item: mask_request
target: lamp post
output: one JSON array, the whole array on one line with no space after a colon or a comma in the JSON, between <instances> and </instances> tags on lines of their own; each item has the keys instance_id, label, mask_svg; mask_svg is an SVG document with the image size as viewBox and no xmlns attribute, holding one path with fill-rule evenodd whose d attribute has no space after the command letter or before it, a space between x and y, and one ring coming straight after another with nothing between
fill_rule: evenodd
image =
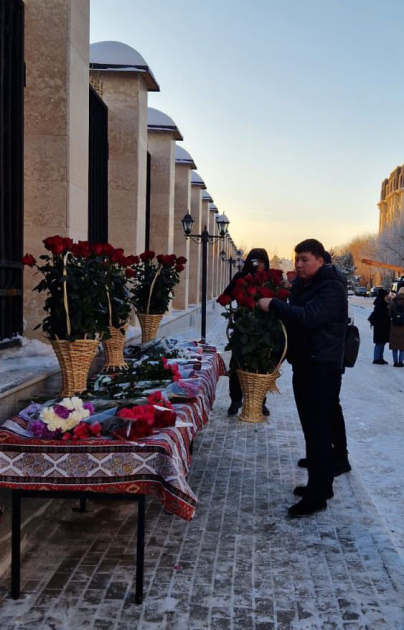
<instances>
[{"instance_id":1,"label":"lamp post","mask_svg":"<svg viewBox=\"0 0 404 630\"><path fill-rule=\"evenodd\" d=\"M219 231L219 235L210 235L205 225L201 234L192 235L192 229L195 222L191 215L187 213L182 220L184 234L186 239L190 238L193 242L202 244L202 294L201 317L201 338L204 343L206 340L206 318L207 296L207 249L208 243L213 244L215 241L224 239L228 230L229 221L225 214L219 215L216 216L216 223Z\"/></svg>"},{"instance_id":2,"label":"lamp post","mask_svg":"<svg viewBox=\"0 0 404 630\"><path fill-rule=\"evenodd\" d=\"M233 265L236 265L239 271L241 270L242 266L242 257L243 253L241 249L236 251L236 256L235 260L230 254L230 258L226 258L226 253L223 249L220 253L220 257L223 262L228 262L229 264L229 282L231 282L233 275Z\"/></svg>"}]
</instances>

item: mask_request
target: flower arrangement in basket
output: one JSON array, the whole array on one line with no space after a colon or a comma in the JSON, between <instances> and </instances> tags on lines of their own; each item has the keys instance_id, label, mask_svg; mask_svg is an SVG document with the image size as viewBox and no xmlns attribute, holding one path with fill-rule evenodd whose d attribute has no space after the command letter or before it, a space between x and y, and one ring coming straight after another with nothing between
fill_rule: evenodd
<instances>
[{"instance_id":1,"label":"flower arrangement in basket","mask_svg":"<svg viewBox=\"0 0 404 630\"><path fill-rule=\"evenodd\" d=\"M130 308L129 293L126 288L126 275L124 271L133 260L125 258L122 250L116 250L109 244L90 245L86 240L75 243L71 239L55 235L44 240L44 248L50 252L39 257L43 264L38 264L34 257L28 253L22 261L25 265L36 268L44 277L33 289L41 293L46 292L44 307L46 314L42 322L36 328L42 327L43 332L49 337L61 367L62 375L62 390L59 396L71 396L86 390L87 376L101 338L110 336L109 327L120 326L128 319Z\"/></svg>"},{"instance_id":2,"label":"flower arrangement in basket","mask_svg":"<svg viewBox=\"0 0 404 630\"><path fill-rule=\"evenodd\" d=\"M133 271L132 303L135 307L142 331L142 343L154 339L164 313L167 311L174 294L174 287L180 282L180 274L185 268L186 258L172 254L168 255L161 254L156 256L154 251L145 251L139 257L139 261L131 267Z\"/></svg>"},{"instance_id":3,"label":"flower arrangement in basket","mask_svg":"<svg viewBox=\"0 0 404 630\"><path fill-rule=\"evenodd\" d=\"M225 350L231 350L238 375L243 393L243 406L240 419L247 422L264 422L265 418L262 414L262 401L268 391L277 392L276 381L280 375L279 368L286 354L287 344L286 331L282 323L272 312L264 313L257 305L258 300L265 297L286 300L290 293L285 287L282 270L273 269L237 278L231 296L223 294L217 300L226 310L223 316L228 319L228 332L229 340ZM237 302L236 309L231 306L233 300Z\"/></svg>"},{"instance_id":4,"label":"flower arrangement in basket","mask_svg":"<svg viewBox=\"0 0 404 630\"><path fill-rule=\"evenodd\" d=\"M107 324L109 336L103 343L105 354L105 361L102 371L106 372L124 369L128 367L124 359L123 354L126 331L128 327L131 308L131 297L127 282L135 274L129 266L138 263L139 257L132 255L126 257L122 248L115 249L111 244L98 243L91 246L92 256L102 265L104 272L105 298L107 305L108 320Z\"/></svg>"}]
</instances>

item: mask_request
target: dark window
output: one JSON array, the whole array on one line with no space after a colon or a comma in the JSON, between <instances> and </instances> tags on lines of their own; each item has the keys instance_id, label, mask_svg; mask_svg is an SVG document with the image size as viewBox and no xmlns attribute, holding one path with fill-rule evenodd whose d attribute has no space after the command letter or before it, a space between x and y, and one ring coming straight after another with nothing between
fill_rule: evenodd
<instances>
[{"instance_id":1,"label":"dark window","mask_svg":"<svg viewBox=\"0 0 404 630\"><path fill-rule=\"evenodd\" d=\"M108 108L91 85L90 87L89 102L89 217L88 239L90 243L108 242Z\"/></svg>"},{"instance_id":2,"label":"dark window","mask_svg":"<svg viewBox=\"0 0 404 630\"><path fill-rule=\"evenodd\" d=\"M23 44L24 6L22 0L1 0L0 5L0 346L5 344L5 340L23 333L22 287L23 225L23 99L24 77L24 49Z\"/></svg>"},{"instance_id":3,"label":"dark window","mask_svg":"<svg viewBox=\"0 0 404 630\"><path fill-rule=\"evenodd\" d=\"M150 244L150 227L151 205L151 156L149 152L147 154L147 169L146 192L146 207L145 230L145 251L149 250Z\"/></svg>"}]
</instances>

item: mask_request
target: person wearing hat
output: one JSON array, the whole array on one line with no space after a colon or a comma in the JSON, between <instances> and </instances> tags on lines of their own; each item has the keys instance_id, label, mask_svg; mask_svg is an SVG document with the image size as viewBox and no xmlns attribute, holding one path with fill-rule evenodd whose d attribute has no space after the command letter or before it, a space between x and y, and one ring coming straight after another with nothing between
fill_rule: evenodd
<instances>
[{"instance_id":1,"label":"person wearing hat","mask_svg":"<svg viewBox=\"0 0 404 630\"><path fill-rule=\"evenodd\" d=\"M262 248L254 248L248 254L244 263L242 270L236 273L229 284L223 292L225 294L231 296L238 278L242 278L249 274L254 276L257 272L269 270L270 266L268 254L266 250ZM230 362L229 387L229 393L231 400L231 404L228 410L228 416L236 416L242 405L243 396L240 383L237 374L236 369L237 365L234 357L232 356ZM264 416L269 416L270 412L266 404L266 396L263 401L262 412Z\"/></svg>"},{"instance_id":2,"label":"person wearing hat","mask_svg":"<svg viewBox=\"0 0 404 630\"><path fill-rule=\"evenodd\" d=\"M389 363L384 358L384 352L385 344L389 342L390 328L390 317L388 304L386 299L389 293L386 289L379 289L377 296L373 303L374 305L374 309L368 319L373 330L374 353L373 364L380 365L386 365Z\"/></svg>"}]
</instances>

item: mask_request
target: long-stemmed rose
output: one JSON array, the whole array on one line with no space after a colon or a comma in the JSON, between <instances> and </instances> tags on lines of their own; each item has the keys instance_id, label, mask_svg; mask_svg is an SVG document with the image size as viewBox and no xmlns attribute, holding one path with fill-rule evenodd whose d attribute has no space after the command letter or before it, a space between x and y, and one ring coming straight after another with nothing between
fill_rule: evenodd
<instances>
[{"instance_id":1,"label":"long-stemmed rose","mask_svg":"<svg viewBox=\"0 0 404 630\"><path fill-rule=\"evenodd\" d=\"M32 255L26 254L21 261L27 266L36 268L44 277L33 289L39 293L46 292L44 308L46 315L42 323L38 325L53 340L61 340L74 341L78 339L95 339L101 335L108 336L108 326L121 327L128 319L131 307L127 283L130 266L139 260L134 256L126 257L123 249L116 249L108 243L97 243L92 245L87 241L79 241L75 243L69 238L54 235L43 240L45 248L49 253L39 256L43 264L39 264Z\"/></svg>"},{"instance_id":2,"label":"long-stemmed rose","mask_svg":"<svg viewBox=\"0 0 404 630\"><path fill-rule=\"evenodd\" d=\"M230 320L229 327L231 334L226 349L232 351L238 366L242 370L261 374L272 373L281 359L285 344L284 332L281 323L272 312L265 313L256 306L257 301L264 297L276 297L284 301L289 297L289 292L285 287L282 270L270 269L272 270L259 272L254 275L247 275L236 280L231 295L223 294L216 300L226 309L222 316ZM237 303L236 307L231 306L233 301Z\"/></svg>"},{"instance_id":3,"label":"long-stemmed rose","mask_svg":"<svg viewBox=\"0 0 404 630\"><path fill-rule=\"evenodd\" d=\"M160 254L156 256L155 252L151 251L146 251L139 255L139 260L130 266L132 272L131 276L133 283L131 291L132 295L132 302L138 313L145 314L163 314L168 310L170 302L174 295L174 288L180 281L180 274L185 268L186 260L183 256L178 257L174 254Z\"/></svg>"}]
</instances>

